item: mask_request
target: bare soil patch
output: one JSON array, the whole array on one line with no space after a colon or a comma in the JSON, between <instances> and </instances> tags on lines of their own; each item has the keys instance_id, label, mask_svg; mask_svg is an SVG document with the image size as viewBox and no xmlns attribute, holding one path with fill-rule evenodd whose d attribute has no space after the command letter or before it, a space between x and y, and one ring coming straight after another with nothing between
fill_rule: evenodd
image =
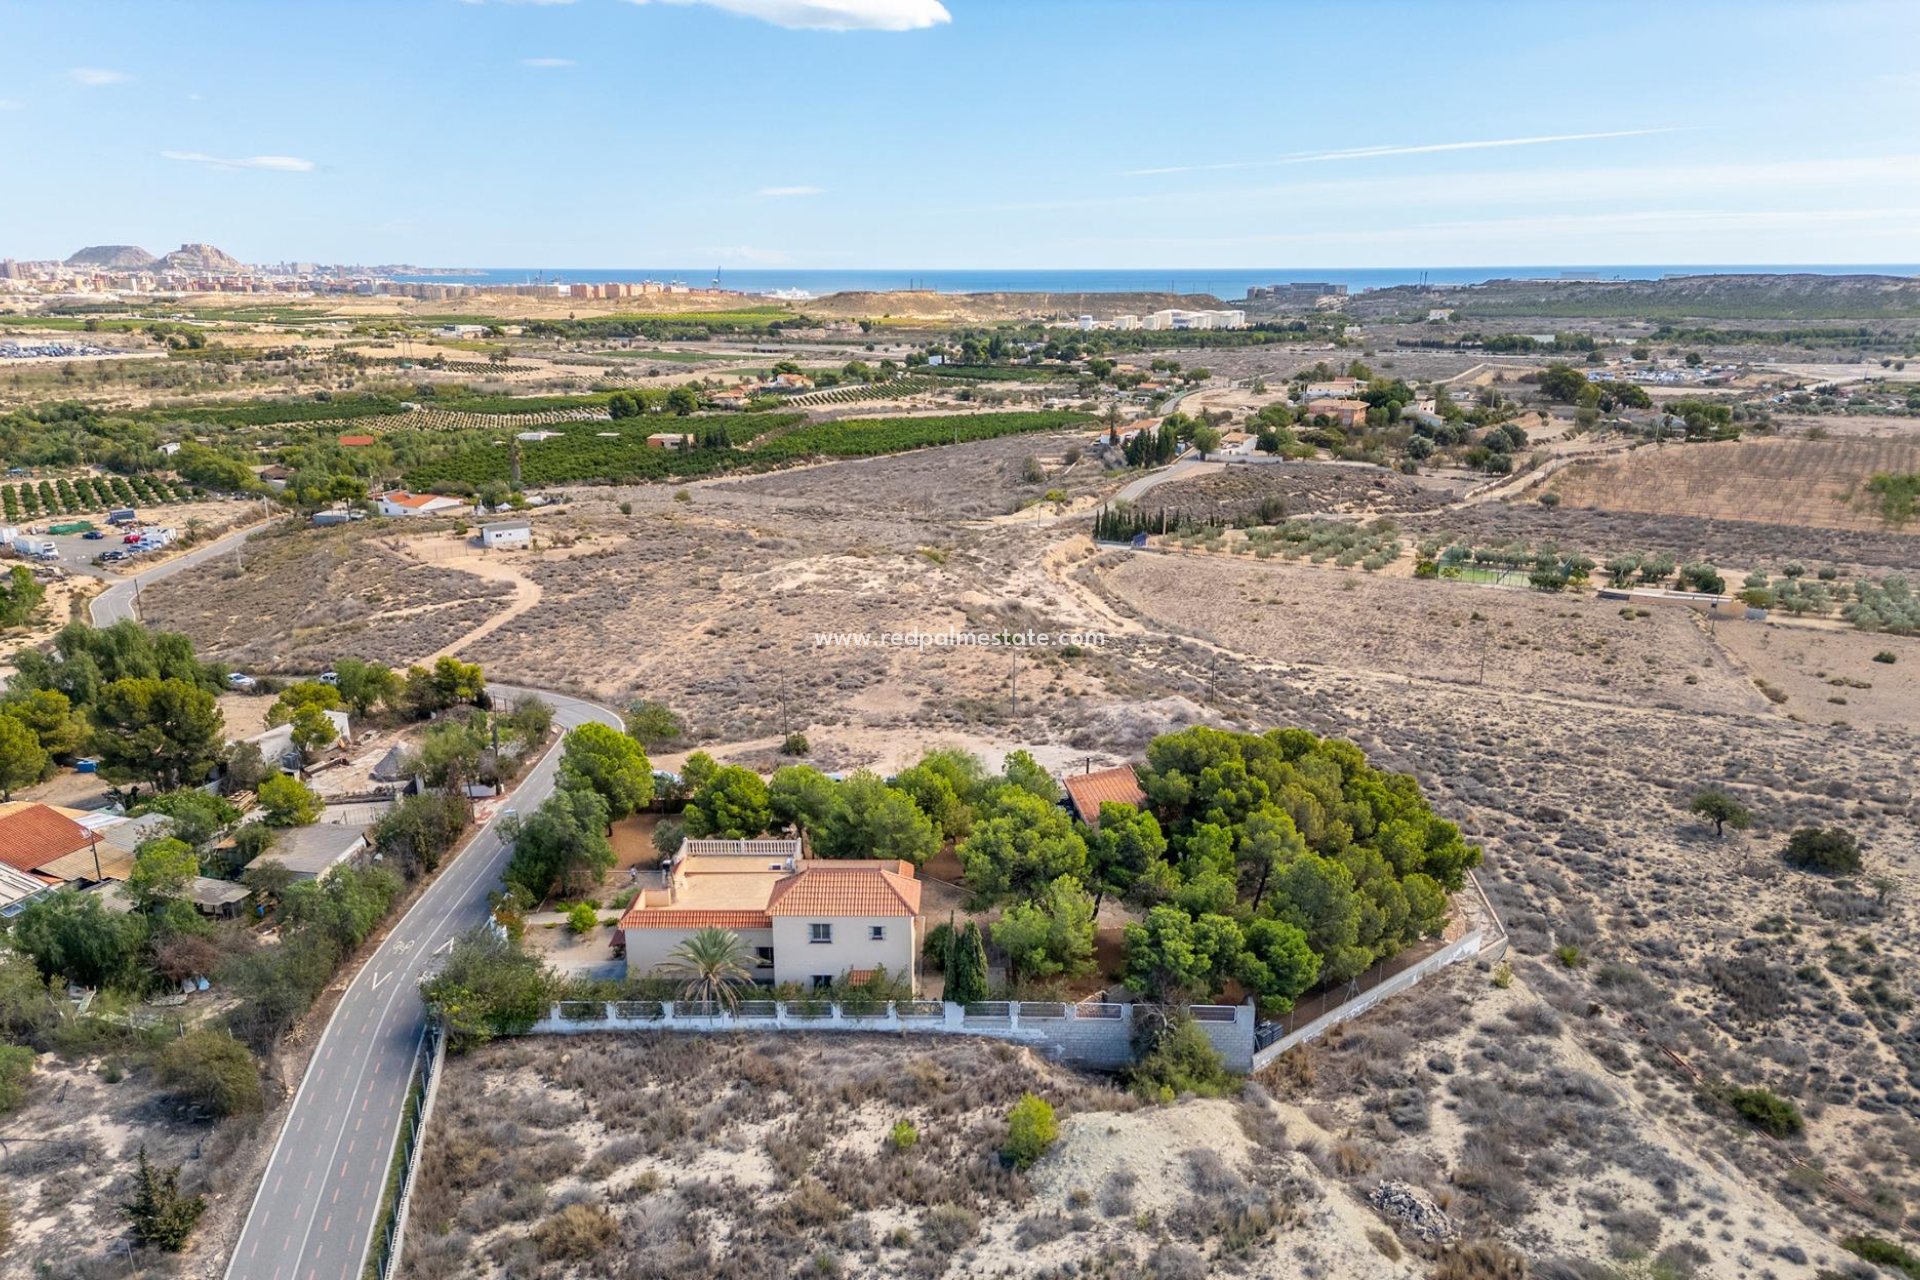
<instances>
[{"instance_id":1,"label":"bare soil patch","mask_svg":"<svg viewBox=\"0 0 1920 1280\"><path fill-rule=\"evenodd\" d=\"M1570 466L1548 485L1568 506L1874 532L1888 527L1862 486L1875 472L1909 472L1920 469L1920 439L1910 438L1762 439L1638 448L1625 455Z\"/></svg>"}]
</instances>

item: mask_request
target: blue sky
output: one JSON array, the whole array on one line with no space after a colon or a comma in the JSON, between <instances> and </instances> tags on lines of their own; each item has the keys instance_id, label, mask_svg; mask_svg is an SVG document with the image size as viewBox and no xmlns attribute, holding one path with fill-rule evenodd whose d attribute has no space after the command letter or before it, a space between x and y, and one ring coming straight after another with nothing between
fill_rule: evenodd
<instances>
[{"instance_id":1,"label":"blue sky","mask_svg":"<svg viewBox=\"0 0 1920 1280\"><path fill-rule=\"evenodd\" d=\"M1507 2L1253 0L0 0L0 254L62 257L84 244L213 242L243 258L497 266L973 267L1386 266L1584 263L1876 263L1920 261L1920 72L1899 52L1920 48L1920 3Z\"/></svg>"}]
</instances>

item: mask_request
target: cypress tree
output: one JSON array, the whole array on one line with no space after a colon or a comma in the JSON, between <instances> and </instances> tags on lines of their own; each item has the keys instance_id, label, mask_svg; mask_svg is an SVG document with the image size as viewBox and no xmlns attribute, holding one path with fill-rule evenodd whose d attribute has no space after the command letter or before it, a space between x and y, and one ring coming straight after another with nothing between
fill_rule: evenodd
<instances>
[{"instance_id":1,"label":"cypress tree","mask_svg":"<svg viewBox=\"0 0 1920 1280\"><path fill-rule=\"evenodd\" d=\"M945 1000L963 1005L977 1003L987 998L987 964L983 939L977 923L969 922L963 930L956 931L951 935L946 965Z\"/></svg>"},{"instance_id":2,"label":"cypress tree","mask_svg":"<svg viewBox=\"0 0 1920 1280\"><path fill-rule=\"evenodd\" d=\"M122 1213L129 1219L135 1239L170 1252L180 1252L206 1206L204 1196L185 1196L178 1190L179 1166L163 1171L151 1164L143 1145L138 1152L138 1168L133 1199L122 1206Z\"/></svg>"}]
</instances>

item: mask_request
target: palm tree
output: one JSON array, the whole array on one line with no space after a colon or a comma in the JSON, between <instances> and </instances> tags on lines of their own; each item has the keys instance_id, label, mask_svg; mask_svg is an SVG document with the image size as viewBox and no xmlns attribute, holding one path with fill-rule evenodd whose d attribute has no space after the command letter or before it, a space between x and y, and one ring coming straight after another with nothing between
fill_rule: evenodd
<instances>
[{"instance_id":1,"label":"palm tree","mask_svg":"<svg viewBox=\"0 0 1920 1280\"><path fill-rule=\"evenodd\" d=\"M731 1009L737 1004L740 991L751 984L747 948L737 933L710 925L695 932L674 949L665 970L684 979L680 995L687 1000L711 1001Z\"/></svg>"}]
</instances>

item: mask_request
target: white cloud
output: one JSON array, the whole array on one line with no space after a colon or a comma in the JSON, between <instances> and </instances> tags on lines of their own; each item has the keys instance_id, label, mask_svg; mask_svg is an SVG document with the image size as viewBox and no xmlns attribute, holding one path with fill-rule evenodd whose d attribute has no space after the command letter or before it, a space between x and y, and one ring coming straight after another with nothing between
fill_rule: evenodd
<instances>
[{"instance_id":1,"label":"white cloud","mask_svg":"<svg viewBox=\"0 0 1920 1280\"><path fill-rule=\"evenodd\" d=\"M79 67L68 70L67 77L76 83L88 87L101 87L125 83L132 78L125 73L115 70L91 67Z\"/></svg>"},{"instance_id":2,"label":"white cloud","mask_svg":"<svg viewBox=\"0 0 1920 1280\"><path fill-rule=\"evenodd\" d=\"M1649 128L1571 134L1547 135L1415 145L1393 145L1294 153L1287 156L1268 159L1146 168L1126 171L1124 176L1141 176L1208 171L1236 170L1335 161L1533 146L1572 142L1647 136L1677 132L1674 128Z\"/></svg>"},{"instance_id":3,"label":"white cloud","mask_svg":"<svg viewBox=\"0 0 1920 1280\"><path fill-rule=\"evenodd\" d=\"M556 57L530 57L521 59L521 65L531 68L542 69L562 69L577 66L576 62L572 59Z\"/></svg>"},{"instance_id":4,"label":"white cloud","mask_svg":"<svg viewBox=\"0 0 1920 1280\"><path fill-rule=\"evenodd\" d=\"M737 15L754 18L788 29L845 31L868 30L896 32L923 29L950 23L951 15L940 0L662 0L674 4L703 4ZM643 5L650 0L632 0Z\"/></svg>"},{"instance_id":5,"label":"white cloud","mask_svg":"<svg viewBox=\"0 0 1920 1280\"><path fill-rule=\"evenodd\" d=\"M808 197L823 194L822 189L816 186L797 185L793 186L773 186L761 188L756 194L761 197L774 198Z\"/></svg>"},{"instance_id":6,"label":"white cloud","mask_svg":"<svg viewBox=\"0 0 1920 1280\"><path fill-rule=\"evenodd\" d=\"M200 164L210 168L226 170L250 169L283 172L310 172L316 168L315 162L297 157L268 155L232 158L224 158L203 153L163 150L161 156L170 160Z\"/></svg>"}]
</instances>

